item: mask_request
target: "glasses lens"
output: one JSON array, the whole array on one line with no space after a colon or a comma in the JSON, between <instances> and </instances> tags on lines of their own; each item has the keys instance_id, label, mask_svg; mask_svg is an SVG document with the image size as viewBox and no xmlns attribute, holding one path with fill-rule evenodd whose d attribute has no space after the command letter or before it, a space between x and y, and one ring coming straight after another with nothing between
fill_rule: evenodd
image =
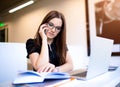
<instances>
[{"instance_id":1,"label":"glasses lens","mask_svg":"<svg viewBox=\"0 0 120 87\"><path fill-rule=\"evenodd\" d=\"M49 28L53 29L54 28L59 31L62 29L60 28L62 27L58 26L55 27L53 23L49 22L48 25Z\"/></svg>"},{"instance_id":2,"label":"glasses lens","mask_svg":"<svg viewBox=\"0 0 120 87\"><path fill-rule=\"evenodd\" d=\"M54 28L54 24L50 22L48 23L48 27L53 29Z\"/></svg>"},{"instance_id":3,"label":"glasses lens","mask_svg":"<svg viewBox=\"0 0 120 87\"><path fill-rule=\"evenodd\" d=\"M60 31L61 29L61 27L56 27L56 29Z\"/></svg>"}]
</instances>

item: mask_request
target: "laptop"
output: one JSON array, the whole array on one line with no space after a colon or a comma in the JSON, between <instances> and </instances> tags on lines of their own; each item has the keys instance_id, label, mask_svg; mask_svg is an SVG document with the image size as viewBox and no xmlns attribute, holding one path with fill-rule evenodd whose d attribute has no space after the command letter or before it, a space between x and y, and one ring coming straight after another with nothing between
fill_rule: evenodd
<instances>
[{"instance_id":1,"label":"laptop","mask_svg":"<svg viewBox=\"0 0 120 87\"><path fill-rule=\"evenodd\" d=\"M0 42L0 83L3 82L11 81L14 80L14 79L18 73L18 72L22 71L26 71L27 69L27 60L26 56L27 54L25 46L25 43L14 43Z\"/></svg>"},{"instance_id":2,"label":"laptop","mask_svg":"<svg viewBox=\"0 0 120 87\"><path fill-rule=\"evenodd\" d=\"M92 44L91 48L91 52L89 60L88 67L86 69L80 70L82 69L78 70L74 70L68 74L72 75L70 76L81 80L88 80L97 76L101 75L106 72L107 72L109 67L109 63L111 56L113 44L113 40L100 37L96 37L93 43Z\"/></svg>"}]
</instances>

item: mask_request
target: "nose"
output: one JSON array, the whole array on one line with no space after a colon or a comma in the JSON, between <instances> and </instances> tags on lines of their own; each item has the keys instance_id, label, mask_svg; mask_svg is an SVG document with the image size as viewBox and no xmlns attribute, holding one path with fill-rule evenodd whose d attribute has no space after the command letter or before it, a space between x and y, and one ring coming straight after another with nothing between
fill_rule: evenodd
<instances>
[{"instance_id":1,"label":"nose","mask_svg":"<svg viewBox=\"0 0 120 87\"><path fill-rule=\"evenodd\" d=\"M52 27L52 32L55 32L56 30L55 26L53 29Z\"/></svg>"}]
</instances>

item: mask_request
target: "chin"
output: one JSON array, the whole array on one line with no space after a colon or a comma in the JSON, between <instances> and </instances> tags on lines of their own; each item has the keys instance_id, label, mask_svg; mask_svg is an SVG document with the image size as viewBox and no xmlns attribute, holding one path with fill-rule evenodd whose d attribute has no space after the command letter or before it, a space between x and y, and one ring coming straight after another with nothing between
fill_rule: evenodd
<instances>
[{"instance_id":1,"label":"chin","mask_svg":"<svg viewBox=\"0 0 120 87\"><path fill-rule=\"evenodd\" d=\"M48 36L49 39L52 39L56 37Z\"/></svg>"},{"instance_id":2,"label":"chin","mask_svg":"<svg viewBox=\"0 0 120 87\"><path fill-rule=\"evenodd\" d=\"M48 38L51 39L55 38L57 36L55 35L47 35Z\"/></svg>"}]
</instances>

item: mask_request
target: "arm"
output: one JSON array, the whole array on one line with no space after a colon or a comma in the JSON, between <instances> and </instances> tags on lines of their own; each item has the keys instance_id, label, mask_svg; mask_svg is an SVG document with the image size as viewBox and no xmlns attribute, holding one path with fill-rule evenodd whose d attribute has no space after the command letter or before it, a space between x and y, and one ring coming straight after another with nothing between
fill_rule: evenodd
<instances>
[{"instance_id":1,"label":"arm","mask_svg":"<svg viewBox=\"0 0 120 87\"><path fill-rule=\"evenodd\" d=\"M48 53L48 48L46 43L48 43L46 41L42 41L41 51L40 54L36 52L29 55L32 65L35 69L36 70L38 70L39 67L49 62Z\"/></svg>"},{"instance_id":2,"label":"arm","mask_svg":"<svg viewBox=\"0 0 120 87\"><path fill-rule=\"evenodd\" d=\"M70 56L69 52L67 52L66 59L66 63L58 67L56 67L54 71L64 72L68 72L72 70L73 70L73 63L71 58L71 54Z\"/></svg>"},{"instance_id":3,"label":"arm","mask_svg":"<svg viewBox=\"0 0 120 87\"><path fill-rule=\"evenodd\" d=\"M30 57L29 55L32 65L35 69L36 70L39 72L49 71L48 70L48 68L50 72L51 71L55 66L49 63L49 55L48 51L47 38L44 32L45 31L45 27L46 25L45 24L41 26L40 29L39 33L42 39L42 44L40 54L38 53L34 53L30 54ZM52 66L52 69L51 68Z\"/></svg>"}]
</instances>

